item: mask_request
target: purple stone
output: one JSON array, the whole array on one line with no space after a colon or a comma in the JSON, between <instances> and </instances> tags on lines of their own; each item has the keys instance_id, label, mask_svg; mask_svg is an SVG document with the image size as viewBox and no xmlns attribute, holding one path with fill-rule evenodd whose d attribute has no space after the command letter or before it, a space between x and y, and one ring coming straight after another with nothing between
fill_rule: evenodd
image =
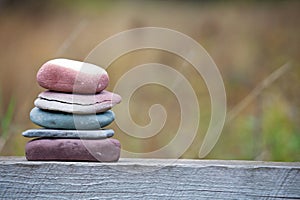
<instances>
[{"instance_id":1,"label":"purple stone","mask_svg":"<svg viewBox=\"0 0 300 200\"><path fill-rule=\"evenodd\" d=\"M119 141L115 139L110 138L106 139L94 140L68 139L46 139L36 139L29 141L26 145L25 151L26 155L26 159L30 161L87 161L110 162L115 162L119 160L120 154L121 146Z\"/></svg>"}]
</instances>

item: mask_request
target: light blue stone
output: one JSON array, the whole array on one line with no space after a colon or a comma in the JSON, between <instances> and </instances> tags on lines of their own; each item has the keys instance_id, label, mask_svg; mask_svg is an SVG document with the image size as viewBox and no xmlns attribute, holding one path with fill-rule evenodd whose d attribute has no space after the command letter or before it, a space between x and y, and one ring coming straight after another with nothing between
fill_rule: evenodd
<instances>
[{"instance_id":1,"label":"light blue stone","mask_svg":"<svg viewBox=\"0 0 300 200\"><path fill-rule=\"evenodd\" d=\"M30 114L30 118L32 122L38 125L46 128L55 129L65 129L76 130L74 129L83 130L93 130L102 128L108 125L113 122L115 117L114 113L110 110L103 113L94 114L86 115L79 115L61 112L56 112L43 110L35 107L31 110Z\"/></svg>"}]
</instances>

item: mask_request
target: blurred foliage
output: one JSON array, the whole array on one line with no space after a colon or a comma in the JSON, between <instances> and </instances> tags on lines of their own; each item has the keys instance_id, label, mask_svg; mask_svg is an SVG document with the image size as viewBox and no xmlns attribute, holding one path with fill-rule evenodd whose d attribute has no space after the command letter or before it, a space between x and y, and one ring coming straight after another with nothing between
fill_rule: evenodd
<instances>
[{"instance_id":1,"label":"blurred foliage","mask_svg":"<svg viewBox=\"0 0 300 200\"><path fill-rule=\"evenodd\" d=\"M12 124L13 117L14 113L15 105L15 99L13 98L11 98L8 105L6 109L5 110L3 104L2 99L2 95L0 90L0 118L1 122L0 133L0 151L1 151L6 142L7 138L8 139L10 131L10 127Z\"/></svg>"},{"instance_id":2,"label":"blurred foliage","mask_svg":"<svg viewBox=\"0 0 300 200\"><path fill-rule=\"evenodd\" d=\"M218 142L207 158L220 159L248 159L282 161L300 161L300 114L299 110L300 60L300 3L296 1L154 1L107 1L59 0L43 1L1 0L0 5L0 74L1 96L0 100L1 136L8 139L0 155L24 155L24 145L29 140L20 136L23 130L37 127L29 121L29 112L38 93L44 90L35 82L35 75L42 63L55 57L64 57L72 59L84 60L91 50L102 41L116 33L135 27L152 26L165 27L185 33L197 41L207 50L218 66L223 77L228 99L228 112L240 103L256 86L275 70L287 62L292 61L293 67L269 87L264 89L258 97L232 120L226 124ZM141 152L157 149L170 141L178 128L180 109L175 97L167 88L146 86L139 89L134 95L130 106L133 119L139 124L144 125L149 123L148 109L154 103L160 102L168 112L168 119L164 128L158 135L148 140L138 140L128 137L113 123L110 127L116 130L116 138L120 139L124 149ZM151 62L159 62L173 67L188 78L196 92L200 103L201 117L199 133L191 146L181 158L198 158L198 151L209 122L210 104L209 95L201 78L187 62L169 53L146 50L142 52L133 52L118 59L108 69L111 80L108 90L112 90L118 79L127 71L136 65Z\"/></svg>"},{"instance_id":3,"label":"blurred foliage","mask_svg":"<svg viewBox=\"0 0 300 200\"><path fill-rule=\"evenodd\" d=\"M15 102L16 101L12 98L8 105L7 109L3 116L1 116L1 139L2 137L5 141L7 139L8 135L8 131L9 127L11 124L14 112ZM1 101L0 99L0 103L1 105Z\"/></svg>"},{"instance_id":4,"label":"blurred foliage","mask_svg":"<svg viewBox=\"0 0 300 200\"><path fill-rule=\"evenodd\" d=\"M299 148L300 142L299 134L300 130L293 124L293 120L290 119L289 112L289 105L281 99L277 99L277 101L272 105L267 107L264 114L263 125L263 131L265 147L265 151L269 154L271 160L279 161L282 160L290 160L291 157L296 160L300 160Z\"/></svg>"}]
</instances>

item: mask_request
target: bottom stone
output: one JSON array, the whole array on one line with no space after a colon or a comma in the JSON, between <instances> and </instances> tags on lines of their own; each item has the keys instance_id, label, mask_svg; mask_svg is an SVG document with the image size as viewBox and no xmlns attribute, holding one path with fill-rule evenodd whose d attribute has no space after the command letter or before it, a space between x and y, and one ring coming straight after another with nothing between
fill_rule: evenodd
<instances>
[{"instance_id":1,"label":"bottom stone","mask_svg":"<svg viewBox=\"0 0 300 200\"><path fill-rule=\"evenodd\" d=\"M26 159L30 161L88 161L111 162L115 162L119 160L120 154L121 146L119 141L115 139L110 138L99 140L92 140L70 139L52 139L38 138L40 139L35 139L28 142L25 149Z\"/></svg>"}]
</instances>

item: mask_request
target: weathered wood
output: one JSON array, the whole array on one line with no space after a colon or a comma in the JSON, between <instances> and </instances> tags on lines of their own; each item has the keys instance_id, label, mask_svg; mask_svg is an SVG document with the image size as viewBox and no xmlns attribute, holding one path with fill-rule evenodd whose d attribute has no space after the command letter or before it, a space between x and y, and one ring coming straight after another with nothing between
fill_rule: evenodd
<instances>
[{"instance_id":1,"label":"weathered wood","mask_svg":"<svg viewBox=\"0 0 300 200\"><path fill-rule=\"evenodd\" d=\"M146 159L122 159L117 163L64 162L29 162L22 158L18 158L0 157L0 199L30 199L34 198L43 199L159 199L281 199L285 198L290 199L300 199L300 163L287 163L244 161L189 160L168 160Z\"/></svg>"}]
</instances>

